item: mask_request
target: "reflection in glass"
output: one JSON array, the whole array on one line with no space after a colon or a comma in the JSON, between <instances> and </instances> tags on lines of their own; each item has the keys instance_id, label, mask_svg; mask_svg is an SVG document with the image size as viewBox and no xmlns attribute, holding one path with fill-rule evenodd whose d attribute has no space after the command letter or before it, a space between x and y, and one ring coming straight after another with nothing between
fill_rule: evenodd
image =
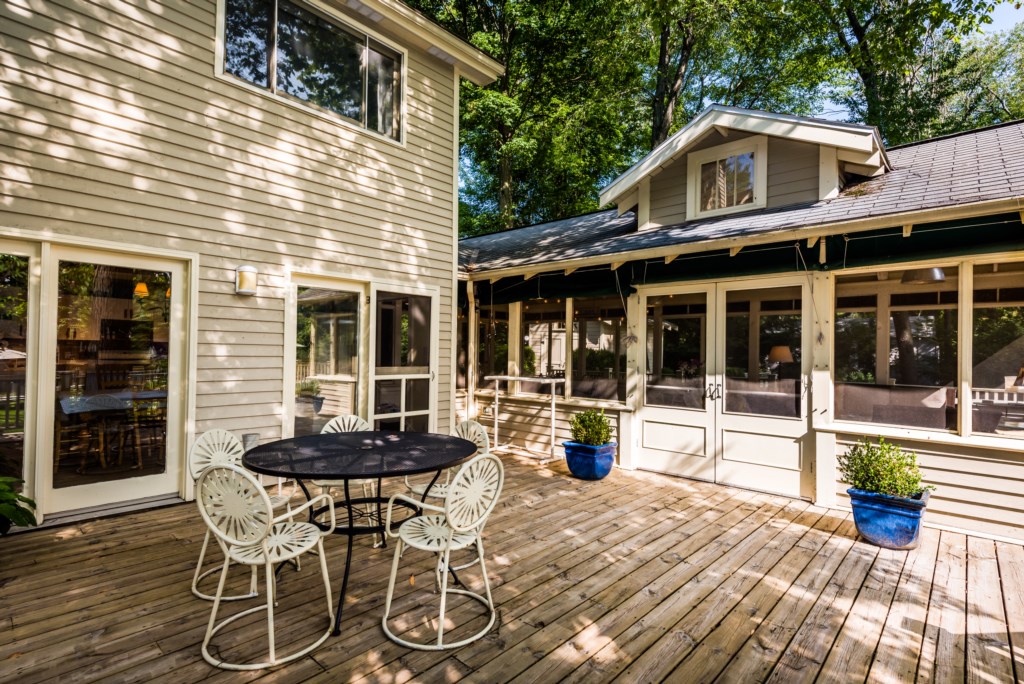
<instances>
[{"instance_id":1,"label":"reflection in glass","mask_svg":"<svg viewBox=\"0 0 1024 684\"><path fill-rule=\"evenodd\" d=\"M378 375L392 373L429 373L431 302L430 297L383 292L379 292L377 298L377 338L376 371Z\"/></svg>"},{"instance_id":2,"label":"reflection in glass","mask_svg":"<svg viewBox=\"0 0 1024 684\"><path fill-rule=\"evenodd\" d=\"M478 321L478 360L477 387L483 389L494 389L496 382L485 380L488 375L508 375L508 305L480 306Z\"/></svg>"},{"instance_id":3,"label":"reflection in glass","mask_svg":"<svg viewBox=\"0 0 1024 684\"><path fill-rule=\"evenodd\" d=\"M750 152L702 164L700 168L700 211L709 211L752 203L754 198L754 153Z\"/></svg>"},{"instance_id":4,"label":"reflection in glass","mask_svg":"<svg viewBox=\"0 0 1024 684\"><path fill-rule=\"evenodd\" d=\"M401 399L402 379L390 379L388 380L377 380L375 384L375 406L374 413L378 415L394 413L399 413L402 411L401 404Z\"/></svg>"},{"instance_id":5,"label":"reflection in glass","mask_svg":"<svg viewBox=\"0 0 1024 684\"><path fill-rule=\"evenodd\" d=\"M550 300L532 300L523 303L522 309L521 328L523 337L521 351L521 375L540 377L564 377L566 345L565 302L559 298ZM536 382L522 381L520 385L520 391L526 393L541 393L550 395L552 386ZM556 396L564 395L564 383L554 385Z\"/></svg>"},{"instance_id":6,"label":"reflection in glass","mask_svg":"<svg viewBox=\"0 0 1024 684\"><path fill-rule=\"evenodd\" d=\"M371 41L368 50L367 81L367 108L366 127L393 138L398 138L398 116L399 110L396 106L396 94L399 88L400 60L396 53L379 44Z\"/></svg>"},{"instance_id":7,"label":"reflection in glass","mask_svg":"<svg viewBox=\"0 0 1024 684\"><path fill-rule=\"evenodd\" d=\"M425 379L410 379L406 380L405 411L409 412L414 411L427 411L429 408L429 402L430 380Z\"/></svg>"},{"instance_id":8,"label":"reflection in glass","mask_svg":"<svg viewBox=\"0 0 1024 684\"><path fill-rule=\"evenodd\" d=\"M1020 438L1024 436L1024 263L979 264L974 270L974 307L972 338L973 345L972 366L972 431L982 433L995 434Z\"/></svg>"},{"instance_id":9,"label":"reflection in glass","mask_svg":"<svg viewBox=\"0 0 1024 684\"><path fill-rule=\"evenodd\" d=\"M800 417L801 388L802 326L800 287L744 291L727 292L725 410L729 412L788 417Z\"/></svg>"},{"instance_id":10,"label":"reflection in glass","mask_svg":"<svg viewBox=\"0 0 1024 684\"><path fill-rule=\"evenodd\" d=\"M917 282L898 271L842 276L836 280L835 339L835 409L837 419L931 429L956 429L956 397L958 317L957 268L945 267L945 282ZM880 303L885 309L879 314Z\"/></svg>"},{"instance_id":11,"label":"reflection in glass","mask_svg":"<svg viewBox=\"0 0 1024 684\"><path fill-rule=\"evenodd\" d=\"M358 367L359 313L359 293L322 288L300 287L297 294L296 331L296 389L294 427L294 436L317 434L332 417L343 414L357 414L356 391Z\"/></svg>"},{"instance_id":12,"label":"reflection in glass","mask_svg":"<svg viewBox=\"0 0 1024 684\"><path fill-rule=\"evenodd\" d=\"M232 0L226 3L225 16L225 71L256 85L269 89L269 57L273 19L273 0Z\"/></svg>"},{"instance_id":13,"label":"reflection in glass","mask_svg":"<svg viewBox=\"0 0 1024 684\"><path fill-rule=\"evenodd\" d=\"M671 295L649 298L647 303L646 404L652 405L701 409L705 408L707 312L706 294L701 293L681 295Z\"/></svg>"},{"instance_id":14,"label":"reflection in glass","mask_svg":"<svg viewBox=\"0 0 1024 684\"><path fill-rule=\"evenodd\" d=\"M61 261L58 267L56 390L54 458L54 488L59 488L164 472L166 460L166 416L170 295L174 286L168 272Z\"/></svg>"},{"instance_id":15,"label":"reflection in glass","mask_svg":"<svg viewBox=\"0 0 1024 684\"><path fill-rule=\"evenodd\" d=\"M26 369L30 352L27 346L27 328L29 269L29 261L27 257L0 253L0 476L23 479L25 420Z\"/></svg>"},{"instance_id":16,"label":"reflection in glass","mask_svg":"<svg viewBox=\"0 0 1024 684\"><path fill-rule=\"evenodd\" d=\"M625 312L622 299L616 296L603 298L579 298L574 300L572 339L573 343L572 392L574 396L601 399L624 401L626 396L626 381Z\"/></svg>"}]
</instances>

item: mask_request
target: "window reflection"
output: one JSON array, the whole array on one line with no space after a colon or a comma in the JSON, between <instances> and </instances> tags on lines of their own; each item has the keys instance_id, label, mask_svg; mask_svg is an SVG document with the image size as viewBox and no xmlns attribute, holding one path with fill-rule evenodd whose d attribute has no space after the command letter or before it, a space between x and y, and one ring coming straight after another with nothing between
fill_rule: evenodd
<instances>
[{"instance_id":1,"label":"window reflection","mask_svg":"<svg viewBox=\"0 0 1024 684\"><path fill-rule=\"evenodd\" d=\"M30 352L27 346L28 287L29 261L27 257L0 253L0 476L23 479L25 420L26 369Z\"/></svg>"},{"instance_id":2,"label":"window reflection","mask_svg":"<svg viewBox=\"0 0 1024 684\"><path fill-rule=\"evenodd\" d=\"M707 316L706 294L670 295L649 298L647 303L646 404L651 405L691 408L704 408L705 396Z\"/></svg>"},{"instance_id":3,"label":"window reflection","mask_svg":"<svg viewBox=\"0 0 1024 684\"><path fill-rule=\"evenodd\" d=\"M573 345L572 384L572 395L580 397L624 401L626 396L626 384L625 311L622 299L616 296L603 298L580 298L572 300L574 308L572 336Z\"/></svg>"},{"instance_id":4,"label":"window reflection","mask_svg":"<svg viewBox=\"0 0 1024 684\"><path fill-rule=\"evenodd\" d=\"M1001 263L976 266L974 270L974 312L972 324L972 430L976 432L1024 438L1024 263Z\"/></svg>"},{"instance_id":5,"label":"window reflection","mask_svg":"<svg viewBox=\"0 0 1024 684\"><path fill-rule=\"evenodd\" d=\"M478 321L478 362L477 387L483 389L493 389L498 382L485 380L487 376L508 374L508 340L509 320L508 305L480 306Z\"/></svg>"}]
</instances>

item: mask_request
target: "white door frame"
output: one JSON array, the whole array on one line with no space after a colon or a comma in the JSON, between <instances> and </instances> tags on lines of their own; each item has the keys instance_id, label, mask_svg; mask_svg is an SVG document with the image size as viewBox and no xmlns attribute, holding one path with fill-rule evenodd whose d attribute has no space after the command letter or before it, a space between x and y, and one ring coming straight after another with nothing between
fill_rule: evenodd
<instances>
[{"instance_id":1,"label":"white door frame","mask_svg":"<svg viewBox=\"0 0 1024 684\"><path fill-rule=\"evenodd\" d=\"M369 355L367 411L368 421L373 425L377 419L383 419L400 417L403 428L406 414L405 407L405 389L407 380L422 379L429 379L428 414L428 431L435 431L437 423L438 371L440 299L440 288L433 286L379 282L372 282L370 286L370 296L368 322ZM375 414L376 401L377 361L377 317L378 297L381 292L428 297L430 301L430 315L429 360L427 373L405 373L383 376L382 378L401 380L400 412L385 414ZM419 412L411 412L415 415L423 415Z\"/></svg>"},{"instance_id":2,"label":"white door frame","mask_svg":"<svg viewBox=\"0 0 1024 684\"><path fill-rule=\"evenodd\" d=\"M190 274L189 261L168 256L148 256L136 253L43 243L41 257L40 314L38 323L39 357L49 360L38 367L38 411L36 415L36 449L35 476L37 503L40 512L48 514L106 505L168 494L183 494L185 474L183 454L186 441L186 419L191 407L191 391L186 382L187 372L194 354L190 343L193 317L188 314L188 292L192 290L194 275ZM57 345L58 262L62 260L84 262L131 268L137 267L171 272L172 283L168 323L172 331L168 341L168 384L166 454L165 470L162 474L63 488L57 492L53 488L53 429L56 407L55 381ZM130 497L125 496L126 482L130 482Z\"/></svg>"},{"instance_id":3,"label":"white door frame","mask_svg":"<svg viewBox=\"0 0 1024 684\"><path fill-rule=\"evenodd\" d=\"M810 372L812 365L812 309L810 280L805 274L757 278L735 278L643 287L639 288L639 328L642 334L637 365L641 389L637 411L639 433L636 464L639 468L767 491L777 491L770 482L766 485L755 478L737 477L735 473L756 470L766 464L744 463L726 450L726 435L757 435L764 439L798 440L800 452L798 474L786 484L784 493L793 496L812 497L814 492L813 441L808 417ZM771 289L782 287L801 287L801 381L800 416L792 418L725 411L726 294L731 291ZM715 399L705 399L705 409L647 406L647 302L651 296L705 294L708 310L705 343L705 389L712 388ZM704 454L697 453L701 431L704 435ZM672 443L679 445L680 452L672 453ZM786 469L771 463L768 468ZM658 449L660 441L669 446Z\"/></svg>"}]
</instances>

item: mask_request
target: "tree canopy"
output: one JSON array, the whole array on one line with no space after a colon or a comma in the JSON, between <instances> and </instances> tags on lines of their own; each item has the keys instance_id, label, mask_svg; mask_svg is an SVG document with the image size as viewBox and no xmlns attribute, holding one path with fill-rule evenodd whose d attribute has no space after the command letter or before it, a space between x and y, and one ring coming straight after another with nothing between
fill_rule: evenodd
<instances>
[{"instance_id":1,"label":"tree canopy","mask_svg":"<svg viewBox=\"0 0 1024 684\"><path fill-rule=\"evenodd\" d=\"M1024 117L1024 25L1006 33L981 37L976 31L994 7L994 0L813 0L804 3L764 0L408 0L410 4L505 64L506 74L486 88L463 83L461 97L460 233L466 236L585 213L597 209L598 190L712 103L807 115L827 115L876 126L890 145Z\"/></svg>"}]
</instances>

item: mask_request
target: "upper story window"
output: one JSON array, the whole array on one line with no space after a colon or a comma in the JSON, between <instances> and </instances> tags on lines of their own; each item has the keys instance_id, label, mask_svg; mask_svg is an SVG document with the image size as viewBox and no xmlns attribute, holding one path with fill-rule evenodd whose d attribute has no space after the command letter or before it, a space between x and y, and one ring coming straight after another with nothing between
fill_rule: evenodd
<instances>
[{"instance_id":1,"label":"upper story window","mask_svg":"<svg viewBox=\"0 0 1024 684\"><path fill-rule=\"evenodd\" d=\"M305 6L285 0L227 0L225 22L225 71L259 87L331 111L379 133L397 140L400 136L401 87L401 54L369 37Z\"/></svg>"},{"instance_id":2,"label":"upper story window","mask_svg":"<svg viewBox=\"0 0 1024 684\"><path fill-rule=\"evenodd\" d=\"M763 136L752 136L736 141L688 154L687 220L764 207L766 202L767 176L767 138Z\"/></svg>"}]
</instances>

